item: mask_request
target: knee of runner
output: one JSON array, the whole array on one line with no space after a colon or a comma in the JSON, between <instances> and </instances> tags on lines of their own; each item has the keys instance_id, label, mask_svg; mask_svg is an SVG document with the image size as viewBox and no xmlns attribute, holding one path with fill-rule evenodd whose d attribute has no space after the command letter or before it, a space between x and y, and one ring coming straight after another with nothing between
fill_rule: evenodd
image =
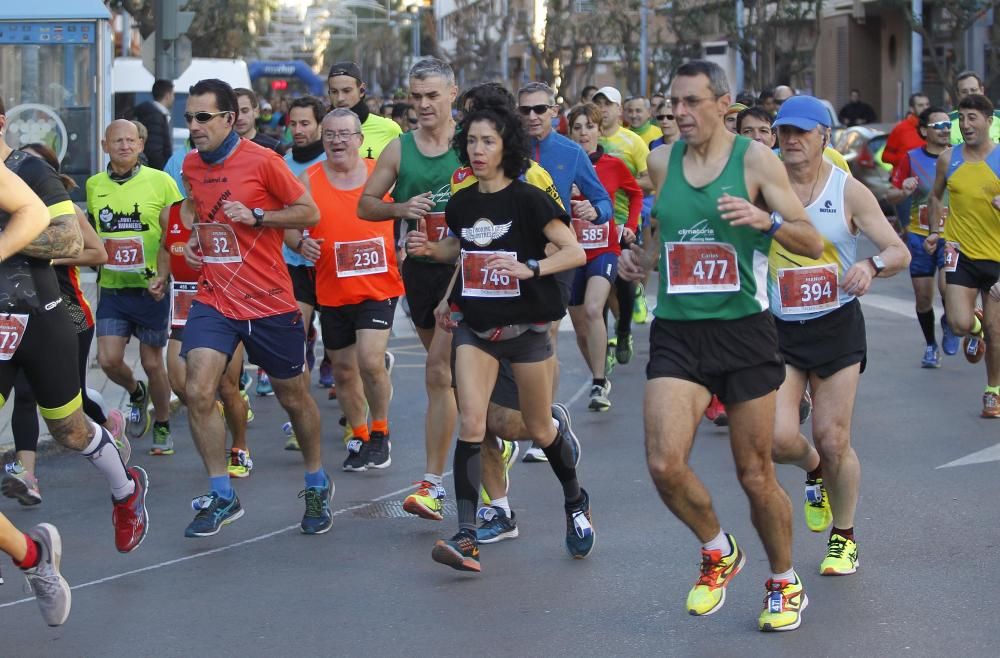
<instances>
[{"instance_id":1,"label":"knee of runner","mask_svg":"<svg viewBox=\"0 0 1000 658\"><path fill-rule=\"evenodd\" d=\"M123 355L117 354L109 354L107 350L98 350L98 362L102 370L114 369L123 363Z\"/></svg>"},{"instance_id":2,"label":"knee of runner","mask_svg":"<svg viewBox=\"0 0 1000 658\"><path fill-rule=\"evenodd\" d=\"M814 427L814 440L817 451L820 455L822 462L838 461L851 450L850 429L849 423L835 421L821 427Z\"/></svg>"},{"instance_id":3,"label":"knee of runner","mask_svg":"<svg viewBox=\"0 0 1000 658\"><path fill-rule=\"evenodd\" d=\"M761 492L775 484L773 465L769 454L768 459L755 460L753 464L749 464L737 467L737 476L740 483L745 492L749 495Z\"/></svg>"},{"instance_id":4,"label":"knee of runner","mask_svg":"<svg viewBox=\"0 0 1000 658\"><path fill-rule=\"evenodd\" d=\"M654 481L661 484L669 486L673 484L679 483L688 467L682 459L678 459L672 458L666 455L647 455L647 467L650 474Z\"/></svg>"},{"instance_id":5,"label":"knee of runner","mask_svg":"<svg viewBox=\"0 0 1000 658\"><path fill-rule=\"evenodd\" d=\"M428 389L450 389L452 385L452 375L450 363L441 364L428 362L425 368L425 382Z\"/></svg>"},{"instance_id":6,"label":"knee of runner","mask_svg":"<svg viewBox=\"0 0 1000 658\"><path fill-rule=\"evenodd\" d=\"M165 369L162 353L144 353L140 355L140 362L144 371L148 374L161 371Z\"/></svg>"},{"instance_id":7,"label":"knee of runner","mask_svg":"<svg viewBox=\"0 0 1000 658\"><path fill-rule=\"evenodd\" d=\"M585 316L588 322L604 322L604 311L605 305L601 303L592 302L594 303L586 303L584 306Z\"/></svg>"},{"instance_id":8,"label":"knee of runner","mask_svg":"<svg viewBox=\"0 0 1000 658\"><path fill-rule=\"evenodd\" d=\"M377 376L381 373L386 373L385 364L385 352L376 351L372 352L358 351L358 366L359 370L369 376Z\"/></svg>"}]
</instances>

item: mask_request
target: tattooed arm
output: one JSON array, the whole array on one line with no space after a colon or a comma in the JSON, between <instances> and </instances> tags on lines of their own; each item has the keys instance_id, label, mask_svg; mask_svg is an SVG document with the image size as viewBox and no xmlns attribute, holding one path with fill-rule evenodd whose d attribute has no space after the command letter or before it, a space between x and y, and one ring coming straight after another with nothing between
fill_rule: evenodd
<instances>
[{"instance_id":1,"label":"tattooed arm","mask_svg":"<svg viewBox=\"0 0 1000 658\"><path fill-rule=\"evenodd\" d=\"M44 259L63 258L77 258L83 249L83 237L75 213L64 214L51 218L49 226L33 241L19 252L23 255Z\"/></svg>"}]
</instances>

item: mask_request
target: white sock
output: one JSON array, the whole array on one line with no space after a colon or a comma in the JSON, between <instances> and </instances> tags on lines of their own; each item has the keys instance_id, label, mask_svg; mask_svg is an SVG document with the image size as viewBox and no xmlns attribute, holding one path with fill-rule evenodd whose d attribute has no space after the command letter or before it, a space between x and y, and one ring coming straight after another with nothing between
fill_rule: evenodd
<instances>
[{"instance_id":1,"label":"white sock","mask_svg":"<svg viewBox=\"0 0 1000 658\"><path fill-rule=\"evenodd\" d=\"M797 577L793 569L790 569L780 574L776 574L772 573L771 579L774 581L786 581L792 583L797 582Z\"/></svg>"},{"instance_id":2,"label":"white sock","mask_svg":"<svg viewBox=\"0 0 1000 658\"><path fill-rule=\"evenodd\" d=\"M558 421L556 418L552 418L551 420L553 425L556 429L558 431L560 426Z\"/></svg>"},{"instance_id":3,"label":"white sock","mask_svg":"<svg viewBox=\"0 0 1000 658\"><path fill-rule=\"evenodd\" d=\"M82 453L104 476L110 486L112 495L117 501L127 497L135 491L135 485L128 475L119 453L110 434L107 430L88 420L89 425L94 433L92 440Z\"/></svg>"},{"instance_id":4,"label":"white sock","mask_svg":"<svg viewBox=\"0 0 1000 658\"><path fill-rule=\"evenodd\" d=\"M439 487L442 485L443 481L442 476L437 474L425 473L423 479Z\"/></svg>"},{"instance_id":5,"label":"white sock","mask_svg":"<svg viewBox=\"0 0 1000 658\"><path fill-rule=\"evenodd\" d=\"M492 500L491 505L503 509L509 519L511 515L511 510L509 504L508 498L505 496L501 498L496 498Z\"/></svg>"},{"instance_id":6,"label":"white sock","mask_svg":"<svg viewBox=\"0 0 1000 658\"><path fill-rule=\"evenodd\" d=\"M702 546L707 551L720 551L722 556L729 556L732 552L732 548L724 530L721 529L717 536Z\"/></svg>"}]
</instances>

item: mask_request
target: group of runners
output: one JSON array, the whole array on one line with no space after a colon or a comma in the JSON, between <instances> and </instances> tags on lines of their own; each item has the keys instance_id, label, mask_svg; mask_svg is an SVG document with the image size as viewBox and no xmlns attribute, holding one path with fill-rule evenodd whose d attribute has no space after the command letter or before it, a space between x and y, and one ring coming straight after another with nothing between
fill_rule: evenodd
<instances>
[{"instance_id":1,"label":"group of runners","mask_svg":"<svg viewBox=\"0 0 1000 658\"><path fill-rule=\"evenodd\" d=\"M295 145L285 156L240 134L241 92L216 79L191 86L185 113L194 149L182 158L182 185L137 161L142 142L132 121L113 121L103 142L111 164L87 183L87 207L97 235L79 218L53 168L28 155L8 154L0 175L0 283L8 309L0 345L0 402L22 375L56 441L83 452L112 486L117 548L134 550L147 533L146 472L128 464L133 442L152 428L152 456L173 454L169 422L171 388L187 408L192 436L208 475L208 492L195 498L186 537L212 536L245 513L231 481L251 474L244 355L262 370L288 418L289 447L302 451L304 470L302 533L319 535L331 529L334 486L321 461L321 413L309 391L314 313L343 417L346 472L390 468L391 330L402 295L426 355L425 473L401 505L408 513L440 522L447 494L443 478L451 450L458 532L431 547L432 560L462 571L480 572L480 546L519 536L507 473L525 441L532 460L548 462L563 492L566 549L573 558L586 558L596 545L591 496L576 474L582 449L566 406L558 402L558 325L568 311L591 379L589 410L609 410L612 369L634 357L631 323L650 273L658 271L643 406L648 471L663 501L701 542L701 567L685 604L691 615L710 615L724 605L727 586L746 564L746 554L715 513L710 493L687 463L697 428L707 410L728 424L736 470L769 563L758 627L764 631L795 630L809 601L791 556L792 504L775 477L774 463L796 464L804 471L801 504L808 529L829 535L815 569L825 576L854 574L860 561L854 526L861 470L850 440L853 404L868 350L860 298L881 278L911 267L921 328L934 339L933 277L943 269L948 326L971 360L986 354L988 384L983 415L1000 415L1000 349L989 339L1000 317L999 161L989 134L994 108L981 93L961 98L958 114L963 144L948 147L952 119L931 107L918 117L928 145L912 150L892 181L913 203L909 248L890 226L872 193L829 158L830 113L819 99L802 95L784 99L774 116L758 106L735 106L723 70L711 62L691 61L678 68L669 94L654 105L605 86L568 115L569 138L555 132L556 95L545 83L529 83L514 94L494 83L459 92L447 63L427 57L412 66L408 87L419 125L409 132L367 111L360 69L350 61L333 65L328 76L331 111L317 99L300 99L289 110ZM72 340L72 297L87 321L89 310L72 273L61 297L57 270L86 264L102 265L96 323L101 367L130 394L128 419L117 419L86 391L84 372L68 373L67 354L87 353L89 339ZM22 533L0 515L0 546L23 569L50 624L61 624L70 610L70 592L59 572L60 535L47 523ZM27 504L41 499L21 460L4 478L4 490ZM124 365L125 344L136 336L146 381ZM876 246L870 259L857 255L861 233ZM799 428L811 406L812 442Z\"/></svg>"}]
</instances>

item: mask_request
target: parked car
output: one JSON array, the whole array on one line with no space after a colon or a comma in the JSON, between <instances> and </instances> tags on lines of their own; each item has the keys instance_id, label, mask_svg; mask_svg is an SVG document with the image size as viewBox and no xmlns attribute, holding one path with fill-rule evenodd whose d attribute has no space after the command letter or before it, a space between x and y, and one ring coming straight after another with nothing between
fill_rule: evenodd
<instances>
[{"instance_id":1,"label":"parked car","mask_svg":"<svg viewBox=\"0 0 1000 658\"><path fill-rule=\"evenodd\" d=\"M848 127L843 130L834 144L834 148L843 155L850 167L852 175L868 187L873 193L887 216L895 216L894 207L885 199L890 185L890 177L892 166L881 159L892 124L879 123Z\"/></svg>"}]
</instances>

